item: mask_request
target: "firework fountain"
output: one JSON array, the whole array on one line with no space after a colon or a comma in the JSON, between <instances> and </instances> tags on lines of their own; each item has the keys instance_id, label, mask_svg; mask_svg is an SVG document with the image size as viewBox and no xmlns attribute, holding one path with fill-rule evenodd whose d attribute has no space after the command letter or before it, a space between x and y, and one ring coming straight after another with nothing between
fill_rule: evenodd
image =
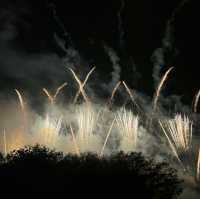
<instances>
[{"instance_id":1,"label":"firework fountain","mask_svg":"<svg viewBox=\"0 0 200 199\"><path fill-rule=\"evenodd\" d=\"M116 121L121 138L120 149L126 152L135 151L135 150L137 146L138 132L139 132L138 127L139 120L137 115L135 117L131 111L128 111L124 108L123 108L117 112L116 115Z\"/></svg>"},{"instance_id":2,"label":"firework fountain","mask_svg":"<svg viewBox=\"0 0 200 199\"><path fill-rule=\"evenodd\" d=\"M180 163L183 164L181 160L181 156L186 155L187 155L189 151L192 147L191 145L192 143L192 123L189 119L188 117L187 117L179 114L175 115L174 119L170 119L165 121L159 121L161 127L168 141L173 153Z\"/></svg>"}]
</instances>

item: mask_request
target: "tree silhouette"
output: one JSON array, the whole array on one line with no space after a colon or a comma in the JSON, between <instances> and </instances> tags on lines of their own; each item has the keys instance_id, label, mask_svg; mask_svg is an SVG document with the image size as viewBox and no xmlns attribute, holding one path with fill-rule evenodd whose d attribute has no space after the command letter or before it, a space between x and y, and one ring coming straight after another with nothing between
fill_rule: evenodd
<instances>
[{"instance_id":1,"label":"tree silhouette","mask_svg":"<svg viewBox=\"0 0 200 199\"><path fill-rule=\"evenodd\" d=\"M175 170L169 167L168 163L156 163L152 160L147 160L139 153L133 153L125 154L122 152L108 156L100 157L95 154L85 153L78 156L71 154L63 155L63 153L53 151L41 146L37 145L32 147L30 146L12 152L5 157L0 154L0 186L5 189L26 192L46 192L47 195L53 192L71 193L76 194L82 191L81 193L91 193L95 190L100 195L104 196L109 193L114 196L118 196L118 194L131 195L135 198L144 197L152 199L156 198L169 199L179 195L181 192L181 182L178 178Z\"/></svg>"}]
</instances>

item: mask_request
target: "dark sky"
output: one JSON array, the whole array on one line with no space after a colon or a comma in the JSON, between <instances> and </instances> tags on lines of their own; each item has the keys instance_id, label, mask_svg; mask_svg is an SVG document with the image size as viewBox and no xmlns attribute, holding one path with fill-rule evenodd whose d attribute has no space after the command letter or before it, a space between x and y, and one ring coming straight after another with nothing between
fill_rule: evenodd
<instances>
[{"instance_id":1,"label":"dark sky","mask_svg":"<svg viewBox=\"0 0 200 199\"><path fill-rule=\"evenodd\" d=\"M9 89L16 87L23 87L27 90L33 87L39 88L51 82L53 77L64 80L64 76L60 77L60 72L54 73L54 69L59 62L58 58L51 59L55 54L62 58L66 55L54 39L55 31L58 36L66 41L66 48L72 46L77 50L84 61L80 63L91 65L96 65L98 74L102 77L109 79L110 77L106 75L112 71L112 65L109 60L105 55L103 44L112 48L120 58L120 65L122 69L121 75L121 79L125 79L131 86L145 93L152 95L154 87L152 75L153 71L153 63L151 58L156 49L162 47L162 41L164 37L166 29L166 25L175 10L182 1L178 0L171 1L143 0L125 0L123 9L120 10L122 1L118 0L100 1L79 0L67 1L48 1L42 0L38 1L30 0L2 0L0 4L0 80L2 90ZM161 73L171 66L175 67L166 88L166 94L177 94L183 96L183 101L190 103L191 99L200 86L199 84L198 69L199 15L197 1L190 0L176 12L170 26L171 40L171 48L165 49L165 62L161 69ZM53 10L50 3L53 3L56 8L57 16L68 33L66 37L62 28L53 16ZM133 61L135 63L136 71L132 70Z\"/></svg>"}]
</instances>

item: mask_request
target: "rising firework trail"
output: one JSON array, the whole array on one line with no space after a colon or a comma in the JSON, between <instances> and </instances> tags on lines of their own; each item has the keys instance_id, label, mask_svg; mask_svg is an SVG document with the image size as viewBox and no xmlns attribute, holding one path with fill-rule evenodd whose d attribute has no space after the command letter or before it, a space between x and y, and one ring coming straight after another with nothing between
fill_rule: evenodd
<instances>
[{"instance_id":1,"label":"rising firework trail","mask_svg":"<svg viewBox=\"0 0 200 199\"><path fill-rule=\"evenodd\" d=\"M19 100L21 109L24 114L25 108L25 107L23 99L21 93L20 94L19 90L15 89L16 92Z\"/></svg>"},{"instance_id":2,"label":"rising firework trail","mask_svg":"<svg viewBox=\"0 0 200 199\"><path fill-rule=\"evenodd\" d=\"M132 101L136 107L141 113L142 111L138 104L137 104L131 91L125 82L126 81L122 81L122 82L124 86Z\"/></svg>"},{"instance_id":3,"label":"rising firework trail","mask_svg":"<svg viewBox=\"0 0 200 199\"><path fill-rule=\"evenodd\" d=\"M194 113L198 112L197 111L197 108L200 96L200 90L199 90L196 95L195 98L193 109Z\"/></svg>"},{"instance_id":4,"label":"rising firework trail","mask_svg":"<svg viewBox=\"0 0 200 199\"><path fill-rule=\"evenodd\" d=\"M111 96L109 100L109 103L107 104L111 105L112 103L112 101L114 97L117 90L121 84L121 81L119 81L114 88L112 92Z\"/></svg>"},{"instance_id":5,"label":"rising firework trail","mask_svg":"<svg viewBox=\"0 0 200 199\"><path fill-rule=\"evenodd\" d=\"M23 117L23 119L24 131L27 131L28 129L28 125L26 112L25 105L23 98L20 92L18 91L20 90L15 89L15 91L17 94L19 100L22 113Z\"/></svg>"},{"instance_id":6,"label":"rising firework trail","mask_svg":"<svg viewBox=\"0 0 200 199\"><path fill-rule=\"evenodd\" d=\"M115 118L112 122L107 134L103 145L100 153L100 157L102 157L104 153L105 148L109 137L111 133L114 123L116 119Z\"/></svg>"},{"instance_id":7,"label":"rising firework trail","mask_svg":"<svg viewBox=\"0 0 200 199\"><path fill-rule=\"evenodd\" d=\"M55 103L54 102L53 96L51 96L51 95L47 89L45 88L43 88L43 91L47 96L51 104Z\"/></svg>"},{"instance_id":8,"label":"rising firework trail","mask_svg":"<svg viewBox=\"0 0 200 199\"><path fill-rule=\"evenodd\" d=\"M77 93L76 94L75 98L74 99L74 103L73 101L74 105L77 101L79 96L80 96L81 92L81 88L83 89L87 82L90 76L95 69L95 67L93 67L88 73L83 83L82 82L80 87L80 83L79 85L79 89ZM75 74L74 72L73 76Z\"/></svg>"},{"instance_id":9,"label":"rising firework trail","mask_svg":"<svg viewBox=\"0 0 200 199\"><path fill-rule=\"evenodd\" d=\"M6 134L6 130L4 128L3 133L4 147L4 154L6 158L7 155L7 141Z\"/></svg>"},{"instance_id":10,"label":"rising firework trail","mask_svg":"<svg viewBox=\"0 0 200 199\"><path fill-rule=\"evenodd\" d=\"M200 182L200 147L198 153L197 167L197 176L196 177L198 182Z\"/></svg>"},{"instance_id":11,"label":"rising firework trail","mask_svg":"<svg viewBox=\"0 0 200 199\"><path fill-rule=\"evenodd\" d=\"M54 104L58 95L65 86L67 86L67 83L66 82L64 83L57 88L56 91L54 95L51 95L49 91L45 88L43 88L43 91L47 96L51 104Z\"/></svg>"},{"instance_id":12,"label":"rising firework trail","mask_svg":"<svg viewBox=\"0 0 200 199\"><path fill-rule=\"evenodd\" d=\"M89 101L84 89L84 87L90 75L94 69L93 67L86 77L85 81L82 83L74 71L70 68L69 69L72 73L79 86L79 90L77 94L74 99L74 102L73 103L75 104L80 94L81 93L85 101L88 103Z\"/></svg>"},{"instance_id":13,"label":"rising firework trail","mask_svg":"<svg viewBox=\"0 0 200 199\"><path fill-rule=\"evenodd\" d=\"M57 96L64 87L67 86L67 83L65 82L57 88L56 91L55 95L54 96L55 101Z\"/></svg>"},{"instance_id":14,"label":"rising firework trail","mask_svg":"<svg viewBox=\"0 0 200 199\"><path fill-rule=\"evenodd\" d=\"M161 79L161 80L157 88L154 96L153 105L153 111L155 111L157 107L157 103L160 95L161 90L165 82L166 81L169 74L173 68L174 67L172 67L168 69Z\"/></svg>"}]
</instances>

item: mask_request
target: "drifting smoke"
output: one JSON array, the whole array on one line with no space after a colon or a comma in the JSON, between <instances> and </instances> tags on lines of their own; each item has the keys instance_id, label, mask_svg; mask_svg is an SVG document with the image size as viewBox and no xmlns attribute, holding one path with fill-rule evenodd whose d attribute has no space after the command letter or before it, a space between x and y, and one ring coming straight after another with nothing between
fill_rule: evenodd
<instances>
[{"instance_id":1,"label":"drifting smoke","mask_svg":"<svg viewBox=\"0 0 200 199\"><path fill-rule=\"evenodd\" d=\"M153 67L153 72L152 76L154 81L155 88L157 86L159 81L160 81L160 73L162 69L165 65L165 54L168 52L172 52L173 48L173 37L174 21L177 15L178 15L181 10L189 0L182 0L180 4L175 8L171 15L166 24L165 33L164 31L164 36L162 39L162 46L154 51L152 55Z\"/></svg>"},{"instance_id":2,"label":"drifting smoke","mask_svg":"<svg viewBox=\"0 0 200 199\"><path fill-rule=\"evenodd\" d=\"M113 70L111 73L111 80L109 84L108 83L107 87L110 92L120 80L120 78L121 68L119 63L120 59L117 55L115 51L111 48L105 45L104 44L104 49L107 54L108 55L110 60L112 64Z\"/></svg>"},{"instance_id":3,"label":"drifting smoke","mask_svg":"<svg viewBox=\"0 0 200 199\"><path fill-rule=\"evenodd\" d=\"M118 23L119 39L119 45L122 49L125 43L124 36L125 34L123 26L122 13L124 11L125 5L125 0L121 0L121 4L119 10L117 14L118 18Z\"/></svg>"},{"instance_id":4,"label":"drifting smoke","mask_svg":"<svg viewBox=\"0 0 200 199\"><path fill-rule=\"evenodd\" d=\"M71 41L70 37L61 21L57 15L55 8L52 3L49 7L52 11L52 16L55 21L55 23L59 24L59 28L63 31L61 35L54 33L55 44L64 51L64 56L59 55L53 51L49 50L48 46L45 46L42 44L48 42L43 38L36 39L35 43L38 43L38 48L37 52L34 50L29 52L18 45L18 42L23 36L20 29L22 25L22 28L27 32L32 30L32 24L26 19L26 15L28 15L32 12L28 6L26 8L26 3L22 6L14 3L10 3L5 9L3 5L0 10L0 22L1 26L0 33L0 60L1 66L0 71L3 83L8 88L2 88L6 91L12 88L17 84L21 87L25 88L31 88L31 90L29 89L29 93L32 97L31 99L32 103L39 100L31 93L35 92L40 93L41 87L45 87L48 91L48 85L59 85L67 80L72 82L72 76L65 72L66 66L72 68L77 68L83 71L88 69L85 65L81 68L82 63L82 59L79 53L73 46L69 41ZM74 85L70 84L71 88L75 90ZM39 50L41 44L44 50ZM5 81L10 80L9 83ZM67 41L68 47L66 44Z\"/></svg>"}]
</instances>

